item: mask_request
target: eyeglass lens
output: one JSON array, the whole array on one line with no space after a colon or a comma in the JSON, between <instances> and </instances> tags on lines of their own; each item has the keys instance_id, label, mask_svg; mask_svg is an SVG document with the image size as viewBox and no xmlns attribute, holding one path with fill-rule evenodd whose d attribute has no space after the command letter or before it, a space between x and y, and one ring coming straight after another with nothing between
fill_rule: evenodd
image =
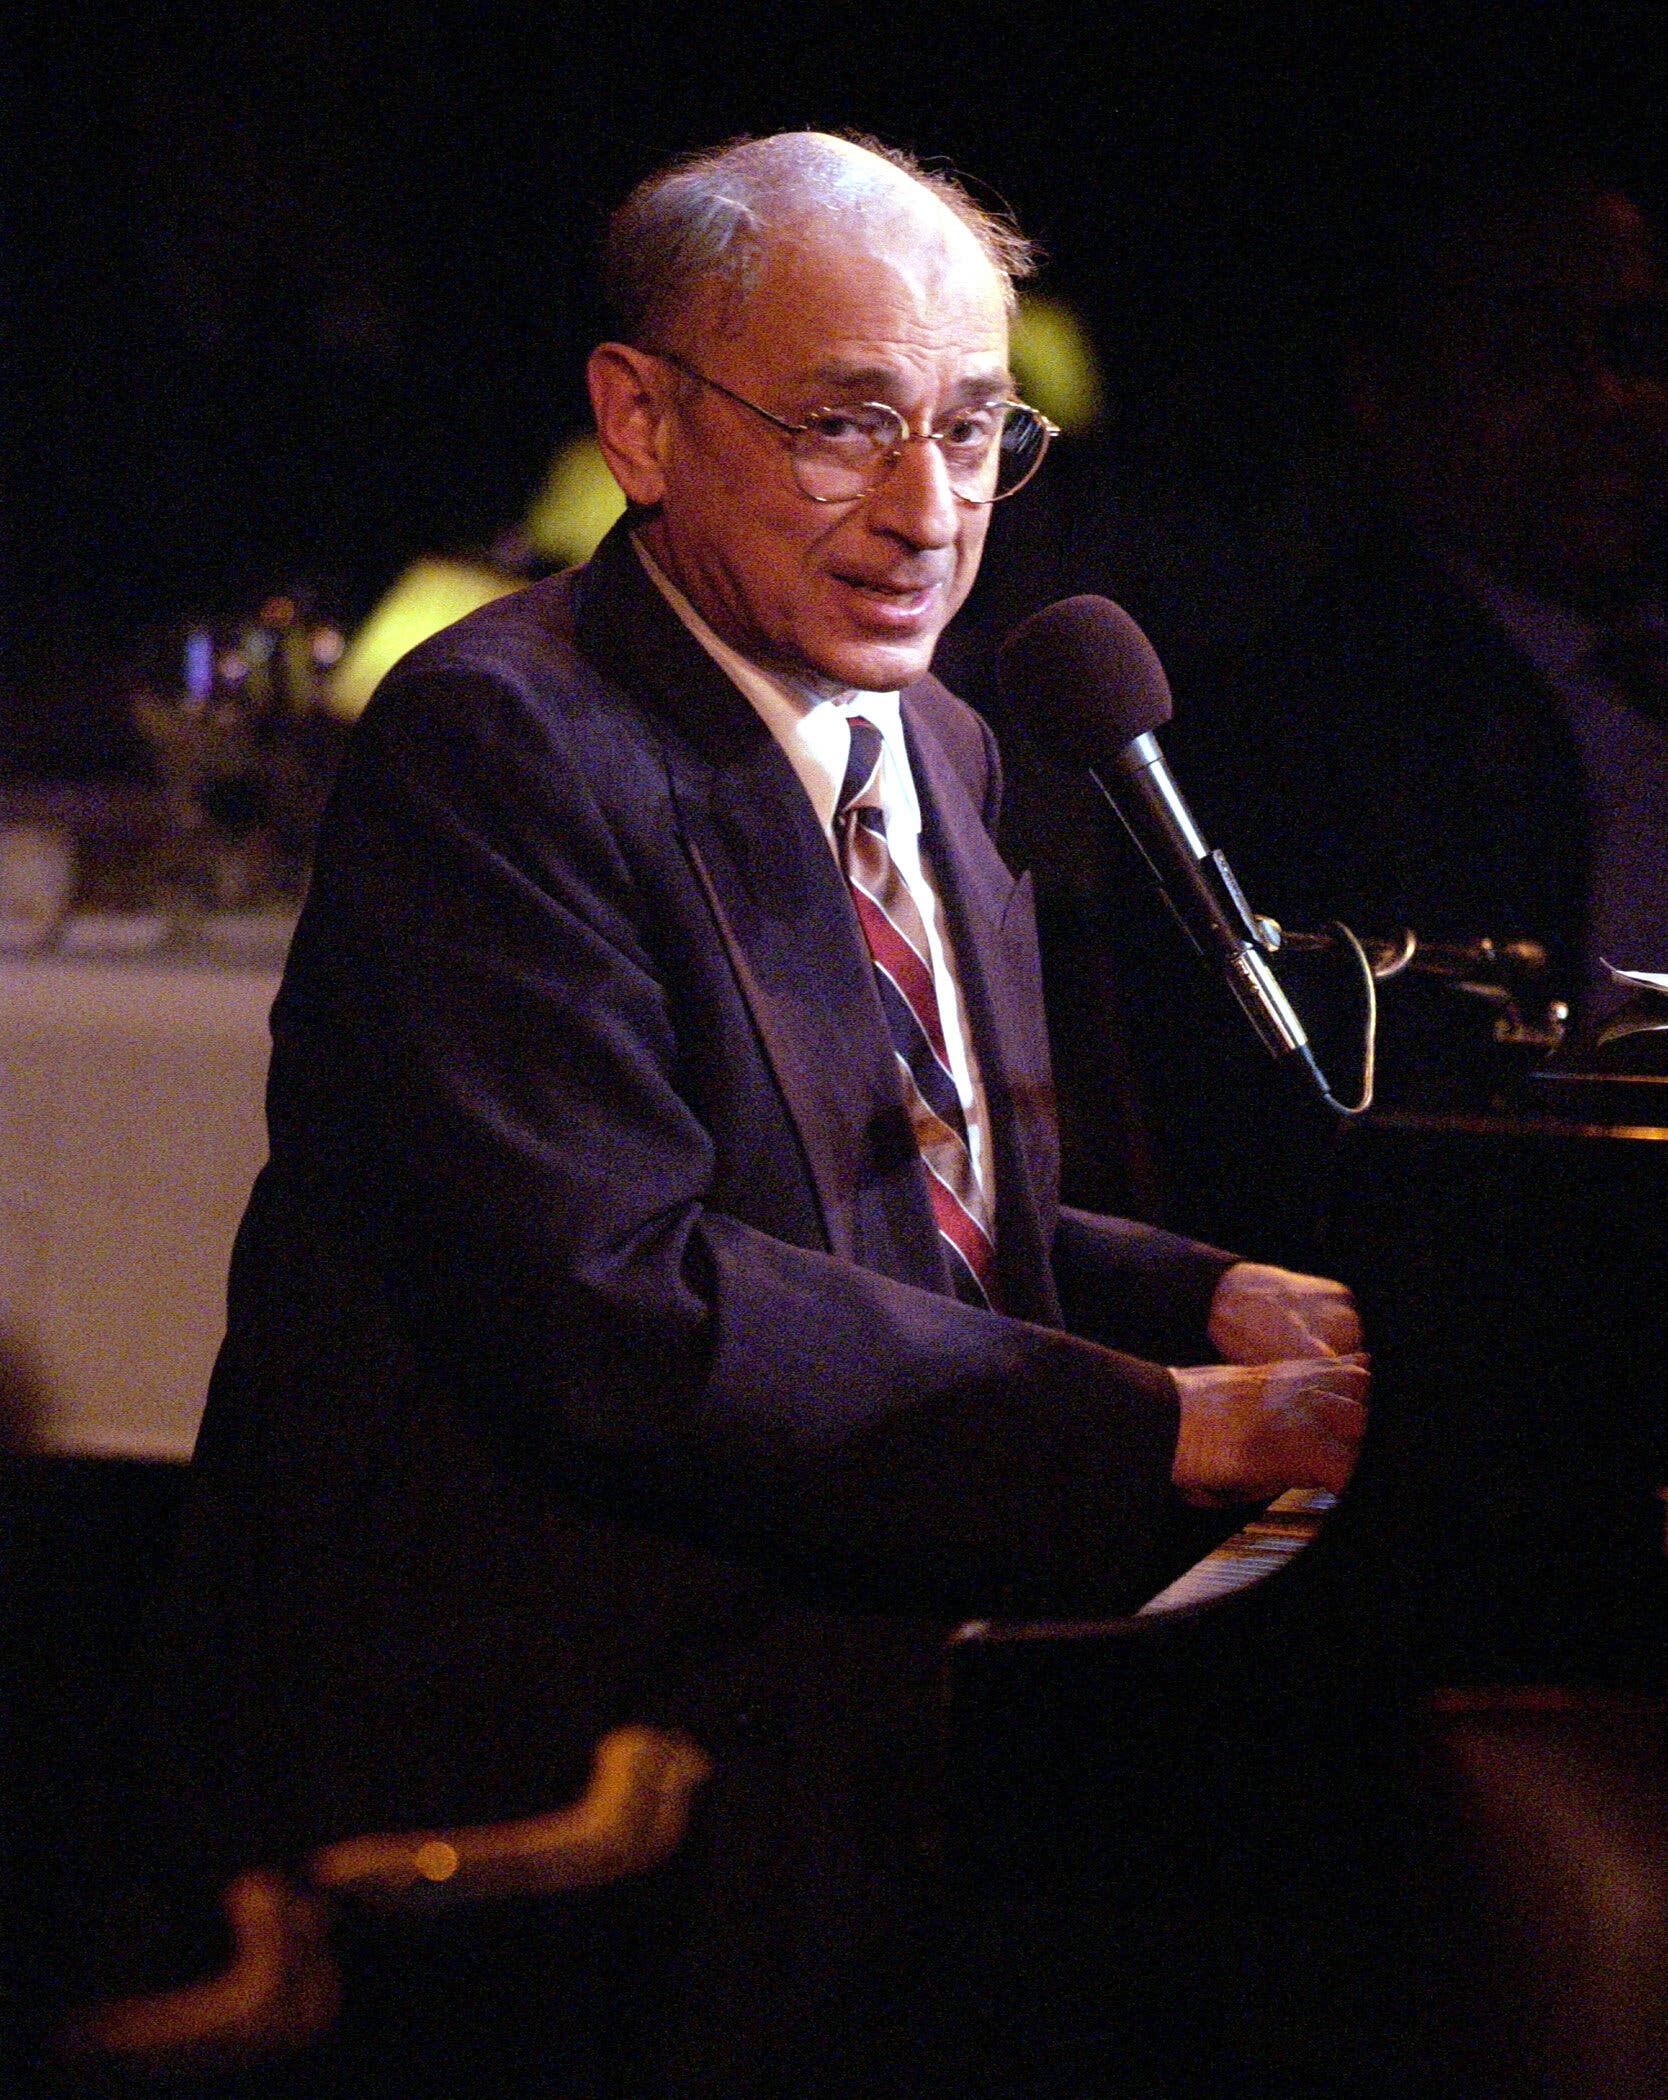
<instances>
[{"instance_id":1,"label":"eyeglass lens","mask_svg":"<svg viewBox=\"0 0 1668 2100\"><path fill-rule=\"evenodd\" d=\"M991 503L1017 491L1039 466L1049 435L1044 419L1022 404L992 403L986 408L966 412L930 436L941 452L952 491L968 500ZM792 449L796 474L805 493L820 501L847 500L866 491L881 478L910 436L902 418L881 404L865 404L848 410L820 411L810 417Z\"/></svg>"}]
</instances>

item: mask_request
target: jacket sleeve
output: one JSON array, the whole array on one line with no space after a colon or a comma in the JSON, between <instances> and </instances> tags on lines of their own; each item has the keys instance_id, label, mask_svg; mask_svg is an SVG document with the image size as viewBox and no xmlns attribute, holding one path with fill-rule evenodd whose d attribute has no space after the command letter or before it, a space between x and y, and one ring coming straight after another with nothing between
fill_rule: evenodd
<instances>
[{"instance_id":1,"label":"jacket sleeve","mask_svg":"<svg viewBox=\"0 0 1668 2100\"><path fill-rule=\"evenodd\" d=\"M1205 1332L1217 1282L1240 1257L1155 1227L1065 1207L1061 1211L1053 1245L1053 1264L1067 1326L1075 1333L1100 1340L1115 1333L1120 1343L1168 1364L1215 1360Z\"/></svg>"}]
</instances>

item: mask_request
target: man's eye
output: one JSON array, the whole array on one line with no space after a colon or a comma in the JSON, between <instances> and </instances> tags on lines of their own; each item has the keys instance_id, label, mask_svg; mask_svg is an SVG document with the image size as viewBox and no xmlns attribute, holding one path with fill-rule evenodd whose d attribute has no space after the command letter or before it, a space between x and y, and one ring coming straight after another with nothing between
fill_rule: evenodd
<instances>
[{"instance_id":1,"label":"man's eye","mask_svg":"<svg viewBox=\"0 0 1668 2100\"><path fill-rule=\"evenodd\" d=\"M806 431L820 441L845 448L866 447L885 440L886 432L882 419L859 408L817 411L806 419Z\"/></svg>"},{"instance_id":2,"label":"man's eye","mask_svg":"<svg viewBox=\"0 0 1668 2100\"><path fill-rule=\"evenodd\" d=\"M998 403L959 410L946 420L938 434L944 444L955 450L984 450L994 441L1000 432L1004 410Z\"/></svg>"}]
</instances>

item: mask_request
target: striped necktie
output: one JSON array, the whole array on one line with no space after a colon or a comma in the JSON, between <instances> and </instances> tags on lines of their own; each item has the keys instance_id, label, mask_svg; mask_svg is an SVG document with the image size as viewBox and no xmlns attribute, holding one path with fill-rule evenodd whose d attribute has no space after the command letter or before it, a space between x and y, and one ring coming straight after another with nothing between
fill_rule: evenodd
<instances>
[{"instance_id":1,"label":"striped necktie","mask_svg":"<svg viewBox=\"0 0 1668 2100\"><path fill-rule=\"evenodd\" d=\"M934 1218L947 1250L958 1295L971 1303L994 1303L994 1246L987 1204L971 1163L963 1105L947 1057L926 932L917 904L899 874L888 845L879 782L884 746L880 731L866 719L852 715L850 756L836 808L835 824L842 865L875 968L880 997L900 1070L911 1126L927 1173Z\"/></svg>"}]
</instances>

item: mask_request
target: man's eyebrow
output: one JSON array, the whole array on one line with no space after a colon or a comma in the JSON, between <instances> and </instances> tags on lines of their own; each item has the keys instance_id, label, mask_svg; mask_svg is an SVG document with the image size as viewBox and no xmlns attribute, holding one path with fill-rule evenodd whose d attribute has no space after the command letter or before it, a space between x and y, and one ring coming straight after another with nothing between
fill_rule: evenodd
<instances>
[{"instance_id":1,"label":"man's eyebrow","mask_svg":"<svg viewBox=\"0 0 1668 2100\"><path fill-rule=\"evenodd\" d=\"M805 385L811 389L825 388L831 393L856 394L866 398L886 399L887 390L895 386L899 375L896 367L832 360L814 368L807 374ZM1010 394L1015 390L1012 375L1004 365L994 367L988 372L969 375L950 390L952 400L987 399L993 394Z\"/></svg>"}]
</instances>

